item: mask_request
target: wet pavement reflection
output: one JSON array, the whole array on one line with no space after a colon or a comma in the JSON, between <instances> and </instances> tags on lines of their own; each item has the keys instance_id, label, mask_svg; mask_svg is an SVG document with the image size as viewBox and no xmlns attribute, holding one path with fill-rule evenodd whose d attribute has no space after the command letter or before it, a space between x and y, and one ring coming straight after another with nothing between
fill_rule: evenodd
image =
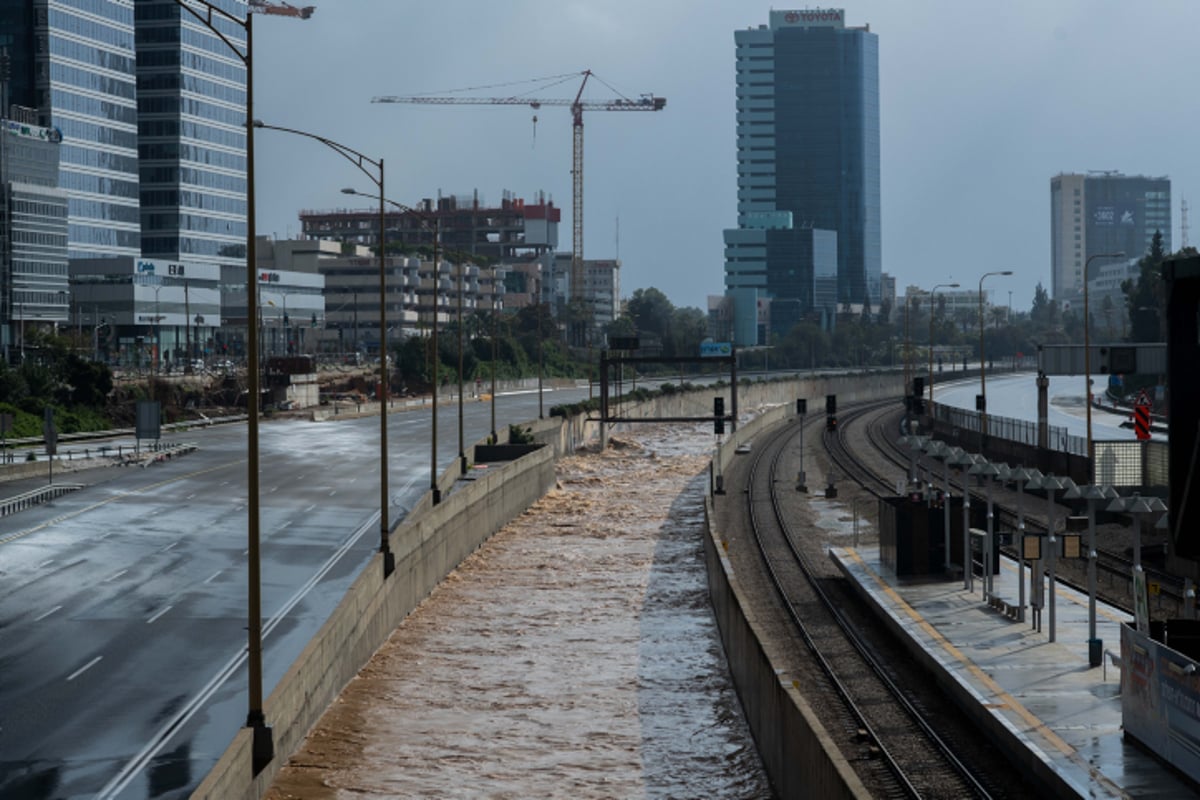
<instances>
[{"instance_id":1,"label":"wet pavement reflection","mask_svg":"<svg viewBox=\"0 0 1200 800\"><path fill-rule=\"evenodd\" d=\"M341 696L277 778L269 798L436 797L770 797L770 790L728 675L707 594L701 543L707 456L713 437L703 429L653 426L620 436L611 450L561 460L558 487L473 554L403 624Z\"/></svg>"}]
</instances>

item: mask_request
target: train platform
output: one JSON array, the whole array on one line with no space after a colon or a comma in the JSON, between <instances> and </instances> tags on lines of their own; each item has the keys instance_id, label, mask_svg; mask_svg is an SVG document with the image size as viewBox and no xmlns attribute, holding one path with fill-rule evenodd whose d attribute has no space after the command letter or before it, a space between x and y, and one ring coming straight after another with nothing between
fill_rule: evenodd
<instances>
[{"instance_id":1,"label":"train platform","mask_svg":"<svg viewBox=\"0 0 1200 800\"><path fill-rule=\"evenodd\" d=\"M1198 789L1123 736L1120 694L1120 624L1128 616L1111 606L1097 603L1097 638L1102 640L1105 653L1102 666L1088 667L1088 596L1061 584L1057 588L1056 641L1050 642L1048 593L1039 631L1035 630L1028 610L1022 623L1013 618L1019 595L1017 563L1003 558L994 582L995 606L984 601L981 580L976 576L973 593L964 589L962 580L901 579L882 563L878 547L832 548L831 557L885 623L910 646L913 655L937 676L947 694L1050 796L1092 798L1111 797L1196 798Z\"/></svg>"}]
</instances>

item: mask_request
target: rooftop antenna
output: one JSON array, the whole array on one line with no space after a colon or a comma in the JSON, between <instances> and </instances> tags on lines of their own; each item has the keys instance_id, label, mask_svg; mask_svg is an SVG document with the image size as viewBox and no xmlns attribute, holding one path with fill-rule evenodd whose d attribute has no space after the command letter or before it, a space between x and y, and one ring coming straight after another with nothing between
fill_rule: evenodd
<instances>
[{"instance_id":1,"label":"rooftop antenna","mask_svg":"<svg viewBox=\"0 0 1200 800\"><path fill-rule=\"evenodd\" d=\"M1185 198L1181 200L1181 249L1189 247L1189 217L1188 219L1189 206L1188 202Z\"/></svg>"}]
</instances>

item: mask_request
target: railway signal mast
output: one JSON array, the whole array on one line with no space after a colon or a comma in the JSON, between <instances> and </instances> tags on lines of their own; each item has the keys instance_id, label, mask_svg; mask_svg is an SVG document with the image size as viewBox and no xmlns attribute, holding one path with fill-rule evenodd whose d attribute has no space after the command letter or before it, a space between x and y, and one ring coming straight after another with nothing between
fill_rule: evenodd
<instances>
[{"instance_id":1,"label":"railway signal mast","mask_svg":"<svg viewBox=\"0 0 1200 800\"><path fill-rule=\"evenodd\" d=\"M572 216L573 225L571 275L571 299L582 300L584 295L583 260L583 111L661 111L666 103L666 98L645 94L636 99L622 97L598 101L583 100L583 93L589 79L595 77L590 69L577 74L583 78L574 98L536 98L520 95L505 97L474 97L421 95L415 96L383 96L372 98L372 103L402 103L444 105L524 105L536 110L544 106L558 106L569 107L571 111L573 136L572 165L573 193ZM553 76L542 80L562 80L577 75L572 73L567 75Z\"/></svg>"}]
</instances>

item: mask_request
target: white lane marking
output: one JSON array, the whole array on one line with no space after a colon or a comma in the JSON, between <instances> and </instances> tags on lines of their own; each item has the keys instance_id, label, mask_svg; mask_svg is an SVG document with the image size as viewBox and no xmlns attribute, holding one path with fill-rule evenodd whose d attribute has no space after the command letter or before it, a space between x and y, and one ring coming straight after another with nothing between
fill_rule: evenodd
<instances>
[{"instance_id":1,"label":"white lane marking","mask_svg":"<svg viewBox=\"0 0 1200 800\"><path fill-rule=\"evenodd\" d=\"M126 574L129 570L121 570L113 575L106 579L105 578L105 582L110 582L117 579Z\"/></svg>"},{"instance_id":2,"label":"white lane marking","mask_svg":"<svg viewBox=\"0 0 1200 800\"><path fill-rule=\"evenodd\" d=\"M106 532L102 534L97 537L96 536L97 540L103 540L107 538L111 535L112 531L106 531Z\"/></svg>"},{"instance_id":3,"label":"white lane marking","mask_svg":"<svg viewBox=\"0 0 1200 800\"><path fill-rule=\"evenodd\" d=\"M109 800L121 792L169 742L174 732L194 716L228 679L239 670L246 660L247 654L243 646L182 709L165 722L159 730L134 758L127 762L120 772L105 785L97 795L98 800ZM262 636L264 641L286 616L336 564L380 519L378 510L344 542L317 571L263 626Z\"/></svg>"},{"instance_id":4,"label":"white lane marking","mask_svg":"<svg viewBox=\"0 0 1200 800\"><path fill-rule=\"evenodd\" d=\"M194 493L192 494L187 495L185 499L189 499L188 500L192 499L197 495Z\"/></svg>"},{"instance_id":5,"label":"white lane marking","mask_svg":"<svg viewBox=\"0 0 1200 800\"><path fill-rule=\"evenodd\" d=\"M54 563L55 559L48 559L37 566L39 569L44 567L50 564Z\"/></svg>"},{"instance_id":6,"label":"white lane marking","mask_svg":"<svg viewBox=\"0 0 1200 800\"><path fill-rule=\"evenodd\" d=\"M102 656L97 656L80 668L66 678L68 682L73 680L84 672L89 669L101 660L102 660Z\"/></svg>"},{"instance_id":7,"label":"white lane marking","mask_svg":"<svg viewBox=\"0 0 1200 800\"><path fill-rule=\"evenodd\" d=\"M278 486L270 488L268 493L274 493L278 490Z\"/></svg>"},{"instance_id":8,"label":"white lane marking","mask_svg":"<svg viewBox=\"0 0 1200 800\"><path fill-rule=\"evenodd\" d=\"M159 552L166 552L170 550L180 543L177 539L176 541L162 548Z\"/></svg>"},{"instance_id":9,"label":"white lane marking","mask_svg":"<svg viewBox=\"0 0 1200 800\"><path fill-rule=\"evenodd\" d=\"M331 497L337 494L337 490L331 490L329 494L330 498Z\"/></svg>"},{"instance_id":10,"label":"white lane marking","mask_svg":"<svg viewBox=\"0 0 1200 800\"><path fill-rule=\"evenodd\" d=\"M151 624L161 617L166 613L174 607L171 605L167 605L161 609L153 615L147 619L147 624Z\"/></svg>"},{"instance_id":11,"label":"white lane marking","mask_svg":"<svg viewBox=\"0 0 1200 800\"><path fill-rule=\"evenodd\" d=\"M356 482L357 478L350 478L348 482L352 484L352 483Z\"/></svg>"},{"instance_id":12,"label":"white lane marking","mask_svg":"<svg viewBox=\"0 0 1200 800\"><path fill-rule=\"evenodd\" d=\"M224 570L219 570L214 573L210 577L203 581L204 584L208 584L221 574Z\"/></svg>"},{"instance_id":13,"label":"white lane marking","mask_svg":"<svg viewBox=\"0 0 1200 800\"><path fill-rule=\"evenodd\" d=\"M62 606L58 605L45 612L34 619L35 623L48 617L56 612L62 608Z\"/></svg>"},{"instance_id":14,"label":"white lane marking","mask_svg":"<svg viewBox=\"0 0 1200 800\"><path fill-rule=\"evenodd\" d=\"M248 556L249 552L249 549L245 550L244 550L242 554L244 556Z\"/></svg>"},{"instance_id":15,"label":"white lane marking","mask_svg":"<svg viewBox=\"0 0 1200 800\"><path fill-rule=\"evenodd\" d=\"M307 514L314 510L316 506L315 505L311 505L304 509L305 510L301 513Z\"/></svg>"}]
</instances>

